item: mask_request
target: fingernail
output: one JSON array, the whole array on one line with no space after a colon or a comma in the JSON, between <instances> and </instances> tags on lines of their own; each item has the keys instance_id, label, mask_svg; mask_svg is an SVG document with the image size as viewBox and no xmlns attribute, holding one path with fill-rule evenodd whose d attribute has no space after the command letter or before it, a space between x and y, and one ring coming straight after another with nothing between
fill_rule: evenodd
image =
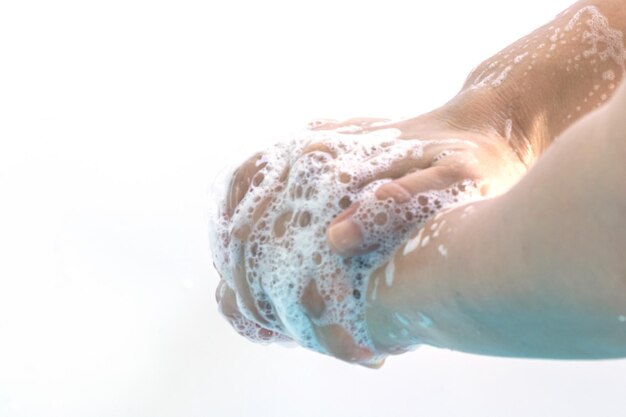
<instances>
[{"instance_id":1,"label":"fingernail","mask_svg":"<svg viewBox=\"0 0 626 417\"><path fill-rule=\"evenodd\" d=\"M403 187L396 183L390 182L379 187L375 194L378 199L384 199L391 198L397 203L402 203L406 202L410 200L412 196Z\"/></svg>"},{"instance_id":2,"label":"fingernail","mask_svg":"<svg viewBox=\"0 0 626 417\"><path fill-rule=\"evenodd\" d=\"M336 224L329 229L328 234L328 240L335 250L339 252L346 252L358 246L362 241L362 235L359 226L350 219L346 219Z\"/></svg>"}]
</instances>

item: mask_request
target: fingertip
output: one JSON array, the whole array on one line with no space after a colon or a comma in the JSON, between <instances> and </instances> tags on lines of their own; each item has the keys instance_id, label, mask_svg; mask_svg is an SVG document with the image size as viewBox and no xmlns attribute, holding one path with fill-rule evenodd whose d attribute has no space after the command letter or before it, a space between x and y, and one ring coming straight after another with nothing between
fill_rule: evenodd
<instances>
[{"instance_id":1,"label":"fingertip","mask_svg":"<svg viewBox=\"0 0 626 417\"><path fill-rule=\"evenodd\" d=\"M357 249L363 240L362 233L358 225L348 218L330 227L327 231L327 240L331 249L344 256L349 256L356 252Z\"/></svg>"},{"instance_id":2,"label":"fingertip","mask_svg":"<svg viewBox=\"0 0 626 417\"><path fill-rule=\"evenodd\" d=\"M362 233L358 225L349 218L356 213L360 205L357 201L333 219L329 225L326 232L326 239L331 249L335 252L343 256L351 256L357 253L357 247L362 241Z\"/></svg>"},{"instance_id":3,"label":"fingertip","mask_svg":"<svg viewBox=\"0 0 626 417\"><path fill-rule=\"evenodd\" d=\"M317 327L314 327L316 335L328 353L330 355L345 362L358 365L364 363L370 362L374 356L372 351L365 347L358 345L350 334L340 325L335 324Z\"/></svg>"},{"instance_id":4,"label":"fingertip","mask_svg":"<svg viewBox=\"0 0 626 417\"><path fill-rule=\"evenodd\" d=\"M219 309L220 313L226 317L233 317L240 313L237 307L236 296L235 292L228 285L224 285L223 288L219 303Z\"/></svg>"},{"instance_id":5,"label":"fingertip","mask_svg":"<svg viewBox=\"0 0 626 417\"><path fill-rule=\"evenodd\" d=\"M329 228L335 225L351 216L356 213L360 205L359 201L355 203L351 205L346 209L334 218L333 219L329 225Z\"/></svg>"},{"instance_id":6,"label":"fingertip","mask_svg":"<svg viewBox=\"0 0 626 417\"><path fill-rule=\"evenodd\" d=\"M225 287L226 283L224 280L220 280L216 289L215 294L216 302L218 305L223 297L223 296L226 289Z\"/></svg>"},{"instance_id":7,"label":"fingertip","mask_svg":"<svg viewBox=\"0 0 626 417\"><path fill-rule=\"evenodd\" d=\"M374 355L373 352L369 349L364 347L358 346L357 345L357 350L356 354L354 358L355 362L361 363L365 363L371 361Z\"/></svg>"},{"instance_id":8,"label":"fingertip","mask_svg":"<svg viewBox=\"0 0 626 417\"><path fill-rule=\"evenodd\" d=\"M301 297L301 301L302 305L307 313L310 317L317 318L321 317L325 309L325 305L324 300L319 293L315 280L311 279L305 288L303 293Z\"/></svg>"},{"instance_id":9,"label":"fingertip","mask_svg":"<svg viewBox=\"0 0 626 417\"><path fill-rule=\"evenodd\" d=\"M380 200L391 198L397 203L404 203L410 200L413 196L402 185L394 181L381 185L375 192L375 196Z\"/></svg>"},{"instance_id":10,"label":"fingertip","mask_svg":"<svg viewBox=\"0 0 626 417\"><path fill-rule=\"evenodd\" d=\"M373 361L358 364L369 369L376 370L380 369L385 363L385 359L381 359Z\"/></svg>"}]
</instances>

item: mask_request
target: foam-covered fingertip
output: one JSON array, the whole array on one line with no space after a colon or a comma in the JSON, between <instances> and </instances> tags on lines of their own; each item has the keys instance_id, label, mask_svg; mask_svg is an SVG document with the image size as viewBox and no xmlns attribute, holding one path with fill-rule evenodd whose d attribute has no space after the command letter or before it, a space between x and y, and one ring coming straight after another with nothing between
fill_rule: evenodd
<instances>
[{"instance_id":1,"label":"foam-covered fingertip","mask_svg":"<svg viewBox=\"0 0 626 417\"><path fill-rule=\"evenodd\" d=\"M362 242L362 233L359 226L350 219L346 219L330 227L327 234L329 244L333 249L336 252L340 254L349 254L355 250Z\"/></svg>"},{"instance_id":2,"label":"foam-covered fingertip","mask_svg":"<svg viewBox=\"0 0 626 417\"><path fill-rule=\"evenodd\" d=\"M395 182L391 182L384 184L377 189L375 193L376 197L380 200L391 198L397 203L404 203L408 201L412 198L412 195L401 185Z\"/></svg>"}]
</instances>

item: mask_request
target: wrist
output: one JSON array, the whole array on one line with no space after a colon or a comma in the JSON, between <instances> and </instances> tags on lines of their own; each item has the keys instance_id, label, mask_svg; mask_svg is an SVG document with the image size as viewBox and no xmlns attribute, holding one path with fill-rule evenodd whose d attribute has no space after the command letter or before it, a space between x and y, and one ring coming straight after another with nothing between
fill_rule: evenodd
<instances>
[{"instance_id":1,"label":"wrist","mask_svg":"<svg viewBox=\"0 0 626 417\"><path fill-rule=\"evenodd\" d=\"M516 158L526 167L531 166L542 151L547 141L548 131L543 115L537 111L538 107L532 101L530 95L523 94L524 87L519 88L509 84L497 89L488 88L482 89L465 88L444 106L434 112L442 122L451 128L474 133L478 140L496 146L503 146L514 153Z\"/></svg>"},{"instance_id":2,"label":"wrist","mask_svg":"<svg viewBox=\"0 0 626 417\"><path fill-rule=\"evenodd\" d=\"M490 130L509 142L522 161L529 165L566 129L586 114L601 106L611 98L623 76L625 51L622 31L626 29L626 14L621 1L581 1L558 16L552 21L512 44L479 65L469 76L461 92L446 106L452 108L451 119L464 121L469 117L471 125Z\"/></svg>"}]
</instances>

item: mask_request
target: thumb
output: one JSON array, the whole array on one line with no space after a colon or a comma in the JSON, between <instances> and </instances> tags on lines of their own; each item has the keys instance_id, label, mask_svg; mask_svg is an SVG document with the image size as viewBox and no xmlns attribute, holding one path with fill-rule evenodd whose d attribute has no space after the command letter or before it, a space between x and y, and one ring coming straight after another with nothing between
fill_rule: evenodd
<instances>
[{"instance_id":1,"label":"thumb","mask_svg":"<svg viewBox=\"0 0 626 417\"><path fill-rule=\"evenodd\" d=\"M377 189L371 201L363 201L355 203L331 222L327 231L327 241L333 250L343 256L352 256L364 254L377 248L383 240L391 235L396 240L423 226L429 218L441 210L457 203L472 195L478 194L478 182L470 173L462 171L452 165L443 165L421 170L384 184Z\"/></svg>"}]
</instances>

